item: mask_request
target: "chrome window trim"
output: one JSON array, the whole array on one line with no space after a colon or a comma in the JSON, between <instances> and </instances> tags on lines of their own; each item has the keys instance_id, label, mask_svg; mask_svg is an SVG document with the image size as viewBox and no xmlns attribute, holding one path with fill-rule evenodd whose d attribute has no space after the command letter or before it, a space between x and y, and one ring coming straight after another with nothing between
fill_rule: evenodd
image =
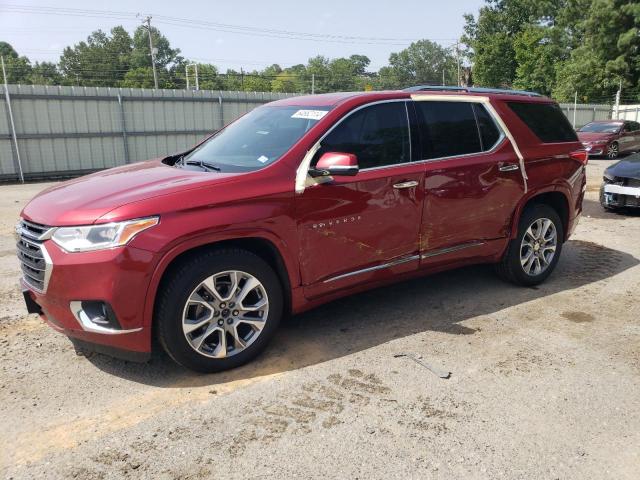
<instances>
[{"instance_id":1,"label":"chrome window trim","mask_svg":"<svg viewBox=\"0 0 640 480\"><path fill-rule=\"evenodd\" d=\"M410 157L411 159L411 133L409 116L407 103L411 101L411 99L405 98L399 98L397 99L393 99L381 100L364 104L359 106L348 112L325 132L316 143L317 145L322 146L322 142L331 132L345 121L351 116L357 112L367 107L389 103L405 102L406 121L406 125L409 141ZM414 162L408 161L410 162L404 162L400 164L393 164L380 167L373 167L359 171L366 171L375 168L381 168L391 166L401 165Z\"/></svg>"},{"instance_id":2,"label":"chrome window trim","mask_svg":"<svg viewBox=\"0 0 640 480\"><path fill-rule=\"evenodd\" d=\"M428 159L424 159L418 160L411 162L406 162L399 164L395 164L387 166L373 167L368 169L364 169L360 170L361 172L377 170L413 164L423 164L432 162L462 158L475 156L479 156L488 155L493 153L501 146L503 142L506 138L505 136L501 136L498 141L492 149L482 152L473 153L465 154L443 157L439 157Z\"/></svg>"},{"instance_id":3,"label":"chrome window trim","mask_svg":"<svg viewBox=\"0 0 640 480\"><path fill-rule=\"evenodd\" d=\"M488 150L458 155L431 158L380 166L361 169L360 172L374 171L413 164L421 164L423 163L476 156L494 153L502 144L506 138L505 133L495 119L493 114L490 109L484 108L489 115L494 125L497 129L499 133L499 137L493 146ZM407 115L407 125L409 132L409 136L410 158L412 158L411 145L411 128L408 110L408 103L416 100L412 99L392 99L369 103L360 106L349 112L328 130L317 142L320 146L325 137L335 128L338 126L352 114L368 106L379 104L397 102L404 102ZM463 99L455 99L456 103L465 102L471 104L480 102L474 102ZM420 100L426 102L433 102L439 100L433 99L427 100Z\"/></svg>"},{"instance_id":4,"label":"chrome window trim","mask_svg":"<svg viewBox=\"0 0 640 480\"><path fill-rule=\"evenodd\" d=\"M414 255L407 257L403 257L390 262L350 272L332 277L323 281L323 283L328 283L332 282L353 276L361 274L380 270L410 262L411 261L420 259L420 255Z\"/></svg>"},{"instance_id":5,"label":"chrome window trim","mask_svg":"<svg viewBox=\"0 0 640 480\"><path fill-rule=\"evenodd\" d=\"M408 102L405 102L405 111L406 115L407 123L409 146L409 161L411 162L413 161L412 142L411 125L409 112L408 107Z\"/></svg>"},{"instance_id":6,"label":"chrome window trim","mask_svg":"<svg viewBox=\"0 0 640 480\"><path fill-rule=\"evenodd\" d=\"M359 172L365 172L405 166L412 164L418 164L492 154L507 140L511 142L520 161L522 173L525 184L525 193L527 189L527 177L524 170L523 161L520 151L513 139L509 137L502 126L502 122L496 118L498 114L489 102L488 97L477 96L427 95L414 95L409 98L400 98L375 101L361 105L350 111L324 133L307 153L300 165L296 177L295 192L299 194L303 193L306 187L319 184L308 173L311 166L311 160L320 147L322 142L332 131L353 114L362 109L370 106L387 103L404 102L408 113L408 102L433 102L437 101L475 103L483 106L499 132L499 137L493 146L488 150L466 154L417 160L406 162L363 169ZM411 127L409 117L406 124L409 131L410 149L411 147ZM304 170L304 177L298 177ZM312 184L308 184L307 179L311 179ZM324 177L325 181L331 177ZM485 104L489 105L488 109Z\"/></svg>"},{"instance_id":7,"label":"chrome window trim","mask_svg":"<svg viewBox=\"0 0 640 480\"><path fill-rule=\"evenodd\" d=\"M473 103L483 107L488 114L499 133L499 137L490 149L464 154L417 160L411 163L445 160L494 153L506 138L504 131L496 120L491 110L484 107L483 102L472 101L461 99L450 100L450 99L445 102L460 103L469 103L472 107L472 111L474 115L474 119L476 120L476 125L481 146L482 146L482 142L478 123L475 112L473 109ZM437 99L429 99L427 100L420 100L420 102L428 103L431 102L437 102Z\"/></svg>"}]
</instances>

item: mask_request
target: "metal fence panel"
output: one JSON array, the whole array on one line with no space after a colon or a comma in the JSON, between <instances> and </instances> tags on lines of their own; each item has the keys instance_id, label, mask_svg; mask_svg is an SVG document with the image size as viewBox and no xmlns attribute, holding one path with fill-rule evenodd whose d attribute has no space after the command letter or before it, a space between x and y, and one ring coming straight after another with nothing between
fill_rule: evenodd
<instances>
[{"instance_id":1,"label":"metal fence panel","mask_svg":"<svg viewBox=\"0 0 640 480\"><path fill-rule=\"evenodd\" d=\"M293 95L276 93L212 91L165 90L96 87L8 85L23 168L26 178L49 178L57 176L70 176L173 153L183 150L259 105ZM0 180L14 180L18 178L16 159L9 122L4 87L0 85Z\"/></svg>"},{"instance_id":2,"label":"metal fence panel","mask_svg":"<svg viewBox=\"0 0 640 480\"><path fill-rule=\"evenodd\" d=\"M92 87L8 85L25 178L49 178L57 176L70 176L173 153L183 150L249 111L265 103L293 95L266 92L198 91ZM0 180L14 180L18 179L17 158L12 139L4 88L0 85ZM578 128L591 121L613 118L613 109L611 105L580 104L566 103L560 105L567 118ZM640 106L620 106L619 118L638 120Z\"/></svg>"},{"instance_id":3,"label":"metal fence panel","mask_svg":"<svg viewBox=\"0 0 640 480\"><path fill-rule=\"evenodd\" d=\"M617 118L623 120L628 120L633 121L640 122L640 105L623 105L625 106L620 106L617 112ZM614 115L616 115L616 112L614 108Z\"/></svg>"},{"instance_id":4,"label":"metal fence panel","mask_svg":"<svg viewBox=\"0 0 640 480\"><path fill-rule=\"evenodd\" d=\"M611 118L612 108L610 105L596 104L577 104L575 110L575 127L579 128L590 122L598 120L606 120ZM561 103L560 106L566 116L573 125L574 122L574 103Z\"/></svg>"}]
</instances>

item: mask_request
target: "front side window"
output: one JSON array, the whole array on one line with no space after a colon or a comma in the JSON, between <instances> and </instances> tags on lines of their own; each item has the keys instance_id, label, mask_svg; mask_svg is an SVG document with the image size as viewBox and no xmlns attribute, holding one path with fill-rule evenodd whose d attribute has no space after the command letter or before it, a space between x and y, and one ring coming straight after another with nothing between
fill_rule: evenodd
<instances>
[{"instance_id":1,"label":"front side window","mask_svg":"<svg viewBox=\"0 0 640 480\"><path fill-rule=\"evenodd\" d=\"M421 137L422 151L421 159L429 159L456 156L481 152L482 148L479 130L471 103L465 102L430 101L416 101L415 104ZM489 143L492 133L487 131L487 140ZM488 123L484 128L488 131Z\"/></svg>"},{"instance_id":2,"label":"front side window","mask_svg":"<svg viewBox=\"0 0 640 480\"><path fill-rule=\"evenodd\" d=\"M203 163L223 172L243 172L257 170L274 162L293 146L298 140L328 112L329 107L271 106L263 106L255 109L228 126L185 157L183 163Z\"/></svg>"},{"instance_id":3,"label":"front side window","mask_svg":"<svg viewBox=\"0 0 640 480\"><path fill-rule=\"evenodd\" d=\"M323 153L330 152L352 153L357 156L360 169L372 168L403 163L410 161L410 144L409 129L405 102L388 102L365 107L351 114L335 127L321 142L321 148L317 158Z\"/></svg>"}]
</instances>

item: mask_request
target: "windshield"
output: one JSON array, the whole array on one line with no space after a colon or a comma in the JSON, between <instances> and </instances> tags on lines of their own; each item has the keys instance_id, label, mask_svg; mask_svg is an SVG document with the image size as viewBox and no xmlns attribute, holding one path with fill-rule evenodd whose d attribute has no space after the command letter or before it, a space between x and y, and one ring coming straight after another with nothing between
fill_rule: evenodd
<instances>
[{"instance_id":1,"label":"windshield","mask_svg":"<svg viewBox=\"0 0 640 480\"><path fill-rule=\"evenodd\" d=\"M257 170L274 162L288 150L314 125L328 112L329 107L264 106L254 110L239 119L208 140L184 158L182 163L204 163L224 172L241 172Z\"/></svg>"},{"instance_id":2,"label":"windshield","mask_svg":"<svg viewBox=\"0 0 640 480\"><path fill-rule=\"evenodd\" d=\"M579 132L608 133L617 133L622 125L621 123L591 123L586 125L579 129Z\"/></svg>"}]
</instances>

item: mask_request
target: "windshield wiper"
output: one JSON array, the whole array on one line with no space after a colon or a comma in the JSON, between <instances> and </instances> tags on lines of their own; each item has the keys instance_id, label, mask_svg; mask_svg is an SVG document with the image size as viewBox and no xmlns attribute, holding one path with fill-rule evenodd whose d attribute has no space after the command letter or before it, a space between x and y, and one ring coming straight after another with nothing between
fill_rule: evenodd
<instances>
[{"instance_id":1,"label":"windshield wiper","mask_svg":"<svg viewBox=\"0 0 640 480\"><path fill-rule=\"evenodd\" d=\"M200 167L204 170L215 171L221 172L221 168L211 163L206 162L201 160L200 161L192 160L185 160L183 156L179 162L183 165L195 165Z\"/></svg>"}]
</instances>

